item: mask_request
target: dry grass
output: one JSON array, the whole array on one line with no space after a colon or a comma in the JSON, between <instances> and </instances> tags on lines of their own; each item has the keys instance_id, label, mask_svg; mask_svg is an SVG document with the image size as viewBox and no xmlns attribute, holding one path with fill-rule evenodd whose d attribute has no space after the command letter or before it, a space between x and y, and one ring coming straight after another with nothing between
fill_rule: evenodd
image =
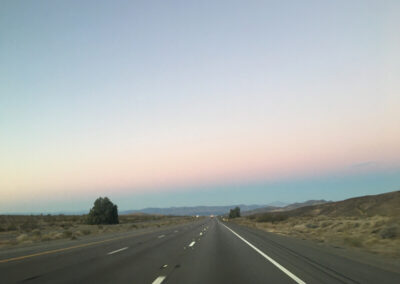
<instances>
[{"instance_id":1,"label":"dry grass","mask_svg":"<svg viewBox=\"0 0 400 284\"><path fill-rule=\"evenodd\" d=\"M355 247L367 251L396 258L400 258L400 190L382 194L358 197L340 201L303 207L287 211L255 214L237 220L235 221L245 225L252 226L271 232L288 235L305 239L312 239L317 241L345 247Z\"/></svg>"},{"instance_id":2,"label":"dry grass","mask_svg":"<svg viewBox=\"0 0 400 284\"><path fill-rule=\"evenodd\" d=\"M21 216L23 215L0 215L0 248L8 247L23 244L30 244L39 242L43 242L61 239L77 239L83 236L115 232L121 232L145 228L166 226L184 223L193 221L193 217L182 217L138 214L124 215L119 216L120 224L114 225L86 225L86 216L49 215Z\"/></svg>"},{"instance_id":3,"label":"dry grass","mask_svg":"<svg viewBox=\"0 0 400 284\"><path fill-rule=\"evenodd\" d=\"M335 245L356 247L373 253L377 253L396 258L400 257L400 217L375 216L369 217L328 217L323 215L315 217L291 217L281 220L266 220L254 218L239 218L234 220L241 224L258 228L267 231L296 237L306 239L310 239Z\"/></svg>"}]
</instances>

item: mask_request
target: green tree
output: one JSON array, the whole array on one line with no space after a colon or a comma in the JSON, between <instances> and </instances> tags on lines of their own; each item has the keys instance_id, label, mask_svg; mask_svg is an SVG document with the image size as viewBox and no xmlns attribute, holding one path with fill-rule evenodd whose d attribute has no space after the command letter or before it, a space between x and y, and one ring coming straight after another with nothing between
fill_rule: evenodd
<instances>
[{"instance_id":1,"label":"green tree","mask_svg":"<svg viewBox=\"0 0 400 284\"><path fill-rule=\"evenodd\" d=\"M240 217L240 208L238 207L233 208L235 209L230 209L229 218L235 218Z\"/></svg>"},{"instance_id":2,"label":"green tree","mask_svg":"<svg viewBox=\"0 0 400 284\"><path fill-rule=\"evenodd\" d=\"M101 198L103 197L99 197L94 203L94 204L93 208L89 212L87 220L88 224L118 224L119 222L117 205L114 205L107 197Z\"/></svg>"}]
</instances>

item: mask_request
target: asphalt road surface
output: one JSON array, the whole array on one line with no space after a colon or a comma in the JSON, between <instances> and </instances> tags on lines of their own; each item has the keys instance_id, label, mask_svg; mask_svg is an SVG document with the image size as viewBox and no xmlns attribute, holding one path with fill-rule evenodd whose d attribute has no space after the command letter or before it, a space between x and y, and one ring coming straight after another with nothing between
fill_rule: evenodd
<instances>
[{"instance_id":1,"label":"asphalt road surface","mask_svg":"<svg viewBox=\"0 0 400 284\"><path fill-rule=\"evenodd\" d=\"M305 241L289 238L229 223L225 223L215 218L206 218L198 221L173 227L161 228L155 231L140 231L111 237L107 236L78 241L50 244L46 248L40 247L7 251L0 254L0 283L152 283L156 284L169 283L300 283L400 283L400 273L383 269L338 255L330 253L319 246Z\"/></svg>"}]
</instances>

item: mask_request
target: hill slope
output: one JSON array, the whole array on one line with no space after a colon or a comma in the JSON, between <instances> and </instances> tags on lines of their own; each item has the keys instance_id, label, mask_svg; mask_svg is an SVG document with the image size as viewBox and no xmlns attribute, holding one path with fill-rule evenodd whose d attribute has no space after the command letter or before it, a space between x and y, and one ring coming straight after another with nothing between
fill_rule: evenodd
<instances>
[{"instance_id":1,"label":"hill slope","mask_svg":"<svg viewBox=\"0 0 400 284\"><path fill-rule=\"evenodd\" d=\"M299 203L295 203L284 206L283 207L269 206L264 207L255 209L250 211L246 211L242 210L243 214L242 215L246 216L254 214L258 214L263 213L272 212L289 211L294 209L313 205L329 203L331 201L319 200L310 200L303 202Z\"/></svg>"},{"instance_id":2,"label":"hill slope","mask_svg":"<svg viewBox=\"0 0 400 284\"><path fill-rule=\"evenodd\" d=\"M365 196L353 198L341 201L315 205L298 208L284 213L290 216L317 216L322 215L332 217L369 217L377 215L391 217L400 216L400 191L391 192L382 194Z\"/></svg>"},{"instance_id":3,"label":"hill slope","mask_svg":"<svg viewBox=\"0 0 400 284\"><path fill-rule=\"evenodd\" d=\"M287 211L279 211L254 214L243 218L233 219L235 221L244 225L253 226L271 232L307 239L311 239L327 243L332 244L336 247L347 246L354 247L375 253L383 254L400 260L400 191L396 191L387 193L353 198L341 201L302 207Z\"/></svg>"}]
</instances>

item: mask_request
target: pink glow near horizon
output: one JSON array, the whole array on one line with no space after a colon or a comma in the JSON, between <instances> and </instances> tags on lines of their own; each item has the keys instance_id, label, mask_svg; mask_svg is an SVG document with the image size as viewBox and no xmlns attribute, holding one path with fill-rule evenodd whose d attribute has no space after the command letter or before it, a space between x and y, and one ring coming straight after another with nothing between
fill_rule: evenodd
<instances>
[{"instance_id":1,"label":"pink glow near horizon","mask_svg":"<svg viewBox=\"0 0 400 284\"><path fill-rule=\"evenodd\" d=\"M356 137L346 136L351 142L344 145L343 139L332 139L336 135L331 132L329 137L322 137L318 140L304 136L297 139L284 139L275 141L269 136L263 138L235 140L228 144L224 142L214 141L191 145L180 145L176 149L171 146L161 149L146 149L139 153L132 149L121 149L110 155L94 152L87 156L71 156L57 164L50 159L49 163L54 162L54 168L45 163L40 167L20 169L14 176L7 176L2 181L3 188L11 187L10 195L23 196L27 190L34 192L40 190L40 195L46 196L59 190L65 190L82 194L82 188L90 195L100 191L107 192L154 192L166 190L175 187L188 187L201 184L216 184L226 181L267 180L273 181L281 179L338 172L353 172L352 165L366 161L378 161L381 169L395 168L399 166L400 157L397 146L400 141L400 136L387 137L385 141L380 137L369 139L368 143L364 143L362 135L357 141ZM383 143L385 147L376 147Z\"/></svg>"}]
</instances>

